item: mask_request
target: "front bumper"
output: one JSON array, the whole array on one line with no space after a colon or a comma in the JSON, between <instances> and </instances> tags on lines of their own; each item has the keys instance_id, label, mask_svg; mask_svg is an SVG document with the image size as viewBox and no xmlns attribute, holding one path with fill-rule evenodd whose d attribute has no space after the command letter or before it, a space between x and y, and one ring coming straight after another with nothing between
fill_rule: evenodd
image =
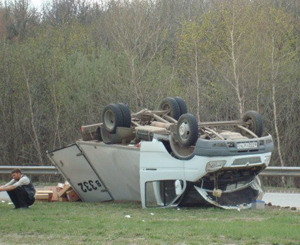
<instances>
[{"instance_id":1,"label":"front bumper","mask_svg":"<svg viewBox=\"0 0 300 245\"><path fill-rule=\"evenodd\" d=\"M272 135L267 136L258 138L251 139L229 140L207 140L199 138L196 144L194 151L194 155L205 156L210 156L208 157L217 156L235 156L239 155L260 154L270 152L272 152L274 147L273 142ZM242 149L238 147L240 143L245 144L249 144L251 147L243 148ZM254 143L255 147L250 145Z\"/></svg>"}]
</instances>

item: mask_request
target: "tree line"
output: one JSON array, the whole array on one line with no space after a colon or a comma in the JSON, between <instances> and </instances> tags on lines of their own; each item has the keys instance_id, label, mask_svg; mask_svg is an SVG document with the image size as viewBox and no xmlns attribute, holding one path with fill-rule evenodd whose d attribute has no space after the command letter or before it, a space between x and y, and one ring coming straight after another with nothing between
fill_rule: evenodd
<instances>
[{"instance_id":1,"label":"tree line","mask_svg":"<svg viewBox=\"0 0 300 245\"><path fill-rule=\"evenodd\" d=\"M199 121L228 120L237 119L247 110L255 110L262 114L265 125L265 130L274 137L275 148L271 164L285 166L299 166L300 159L299 118L300 110L299 57L300 3L296 0L285 1L281 0L245 0L159 0L155 1L147 0L124 1L114 0L92 3L82 0L55 0L51 1L38 10L30 7L28 0L6 1L0 7L0 147L0 164L49 163L45 152L69 144L80 137L79 126L101 122L101 110L108 104L114 102L125 102L133 112L143 108L157 108L162 98L169 96L181 96L186 102L190 112L194 114Z\"/></svg>"}]
</instances>

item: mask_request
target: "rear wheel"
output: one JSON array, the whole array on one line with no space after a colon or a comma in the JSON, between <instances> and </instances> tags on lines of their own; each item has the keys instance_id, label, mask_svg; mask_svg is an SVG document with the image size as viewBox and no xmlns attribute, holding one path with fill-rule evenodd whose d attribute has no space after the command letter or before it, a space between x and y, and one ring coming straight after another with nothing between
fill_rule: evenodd
<instances>
[{"instance_id":1,"label":"rear wheel","mask_svg":"<svg viewBox=\"0 0 300 245\"><path fill-rule=\"evenodd\" d=\"M261 137L263 133L263 122L262 117L258 112L254 111L247 111L243 116L242 120L248 125L246 127L253 132L259 137Z\"/></svg>"},{"instance_id":2,"label":"rear wheel","mask_svg":"<svg viewBox=\"0 0 300 245\"><path fill-rule=\"evenodd\" d=\"M180 97L176 97L173 99L175 99L179 106L180 110L180 115L188 113L187 112L187 106L184 100Z\"/></svg>"},{"instance_id":3,"label":"rear wheel","mask_svg":"<svg viewBox=\"0 0 300 245\"><path fill-rule=\"evenodd\" d=\"M118 103L117 105L121 111L122 112L123 120L123 127L130 127L131 125L131 114L129 109L126 105L122 103Z\"/></svg>"},{"instance_id":4,"label":"rear wheel","mask_svg":"<svg viewBox=\"0 0 300 245\"><path fill-rule=\"evenodd\" d=\"M179 141L181 145L186 146L196 145L195 144L198 138L198 124L196 118L191 114L187 113L182 115L181 115L178 121L177 125L177 129L176 129L178 137L178 141Z\"/></svg>"},{"instance_id":5,"label":"rear wheel","mask_svg":"<svg viewBox=\"0 0 300 245\"><path fill-rule=\"evenodd\" d=\"M177 120L180 116L180 108L177 102L174 98L168 97L164 99L163 100L159 107L162 110L169 110L168 115Z\"/></svg>"},{"instance_id":6,"label":"rear wheel","mask_svg":"<svg viewBox=\"0 0 300 245\"><path fill-rule=\"evenodd\" d=\"M123 125L123 115L121 110L117 105L113 104L109 104L104 108L102 116L104 128L110 133L115 133L117 127L122 127Z\"/></svg>"}]
</instances>

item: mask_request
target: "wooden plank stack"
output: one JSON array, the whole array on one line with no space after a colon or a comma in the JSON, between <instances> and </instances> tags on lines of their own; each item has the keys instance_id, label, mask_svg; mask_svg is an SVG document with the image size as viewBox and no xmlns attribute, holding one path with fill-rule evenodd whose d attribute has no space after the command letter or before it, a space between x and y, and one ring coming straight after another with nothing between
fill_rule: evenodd
<instances>
[{"instance_id":1,"label":"wooden plank stack","mask_svg":"<svg viewBox=\"0 0 300 245\"><path fill-rule=\"evenodd\" d=\"M64 184L60 183L57 184L57 186L47 186L42 189L38 189L35 196L36 200L36 201L47 202L57 202L55 201L64 202L70 201L71 202L80 201L80 199L76 192L75 192L67 181Z\"/></svg>"}]
</instances>

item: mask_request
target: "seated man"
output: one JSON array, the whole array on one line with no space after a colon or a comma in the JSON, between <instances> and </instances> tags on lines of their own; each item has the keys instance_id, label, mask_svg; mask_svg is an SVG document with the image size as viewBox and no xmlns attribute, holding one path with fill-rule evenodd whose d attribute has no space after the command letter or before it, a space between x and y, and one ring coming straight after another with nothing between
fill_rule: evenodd
<instances>
[{"instance_id":1,"label":"seated man","mask_svg":"<svg viewBox=\"0 0 300 245\"><path fill-rule=\"evenodd\" d=\"M0 186L0 192L3 191L7 191L8 194L11 200L14 204L16 209L21 208L27 208L34 203L35 199L35 189L29 178L25 175L23 175L20 169L14 169L11 173L13 179L9 182L6 184L2 186Z\"/></svg>"}]
</instances>

